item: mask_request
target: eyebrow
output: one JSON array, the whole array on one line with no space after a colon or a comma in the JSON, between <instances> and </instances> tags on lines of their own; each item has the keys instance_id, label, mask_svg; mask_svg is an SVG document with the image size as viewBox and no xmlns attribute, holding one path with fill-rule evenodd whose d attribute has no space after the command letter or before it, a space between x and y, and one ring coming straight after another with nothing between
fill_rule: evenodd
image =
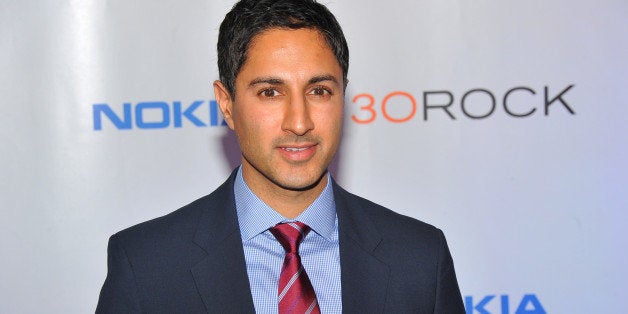
<instances>
[{"instance_id":1,"label":"eyebrow","mask_svg":"<svg viewBox=\"0 0 628 314\"><path fill-rule=\"evenodd\" d=\"M331 75L319 75L321 76L316 76L312 78L309 80L309 84L313 84L325 81L332 81L333 83L338 84L338 80L335 76Z\"/></svg>"},{"instance_id":2,"label":"eyebrow","mask_svg":"<svg viewBox=\"0 0 628 314\"><path fill-rule=\"evenodd\" d=\"M274 77L260 77L251 81L249 84L250 87L260 84L279 85L285 84L282 79ZM331 75L318 75L309 79L308 84L314 84L325 81L330 81L338 85L338 80L335 76Z\"/></svg>"},{"instance_id":3,"label":"eyebrow","mask_svg":"<svg viewBox=\"0 0 628 314\"><path fill-rule=\"evenodd\" d=\"M284 84L283 80L273 77L262 77L252 80L249 84L250 87L260 84L262 84L279 85Z\"/></svg>"}]
</instances>

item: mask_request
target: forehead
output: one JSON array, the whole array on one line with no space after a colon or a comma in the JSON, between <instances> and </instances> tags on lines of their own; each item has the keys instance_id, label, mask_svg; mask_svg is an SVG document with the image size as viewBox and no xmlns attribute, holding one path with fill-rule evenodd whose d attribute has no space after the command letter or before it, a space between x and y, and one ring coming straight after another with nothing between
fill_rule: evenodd
<instances>
[{"instance_id":1,"label":"forehead","mask_svg":"<svg viewBox=\"0 0 628 314\"><path fill-rule=\"evenodd\" d=\"M241 71L249 64L254 63L258 66L261 65L281 62L286 65L291 64L295 65L306 62L310 63L323 61L332 62L340 66L338 61L330 46L324 36L318 29L312 28L301 28L297 29L281 28L271 28L261 32L253 37L246 52L246 58L241 67Z\"/></svg>"}]
</instances>

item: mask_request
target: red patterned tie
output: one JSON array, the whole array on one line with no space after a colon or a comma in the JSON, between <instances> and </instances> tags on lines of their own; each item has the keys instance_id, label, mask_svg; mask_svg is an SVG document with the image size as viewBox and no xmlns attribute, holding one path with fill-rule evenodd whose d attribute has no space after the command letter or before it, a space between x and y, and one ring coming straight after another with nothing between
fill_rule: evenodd
<instances>
[{"instance_id":1,"label":"red patterned tie","mask_svg":"<svg viewBox=\"0 0 628 314\"><path fill-rule=\"evenodd\" d=\"M279 223L274 227L270 228L271 233L276 237L286 251L286 253L279 280L278 290L279 314L292 313L320 313L320 311L314 290L302 264L298 252L299 245L311 228L301 222Z\"/></svg>"}]
</instances>

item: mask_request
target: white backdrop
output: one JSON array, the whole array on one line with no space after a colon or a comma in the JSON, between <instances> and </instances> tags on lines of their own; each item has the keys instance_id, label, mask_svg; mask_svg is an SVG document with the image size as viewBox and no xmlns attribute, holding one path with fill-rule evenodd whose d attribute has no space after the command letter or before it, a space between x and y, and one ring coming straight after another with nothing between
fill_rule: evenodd
<instances>
[{"instance_id":1,"label":"white backdrop","mask_svg":"<svg viewBox=\"0 0 628 314\"><path fill-rule=\"evenodd\" d=\"M621 1L422 1L324 0L337 16L348 38L351 54L343 143L334 167L337 180L349 190L395 210L436 225L447 235L468 313L628 313L628 261L628 162L628 3ZM211 191L223 181L239 160L234 138L215 115L211 82L217 78L215 47L218 26L233 1L31 1L1 0L0 5L0 140L0 245L0 313L92 313L106 272L106 248L108 236L126 227L170 212Z\"/></svg>"}]
</instances>

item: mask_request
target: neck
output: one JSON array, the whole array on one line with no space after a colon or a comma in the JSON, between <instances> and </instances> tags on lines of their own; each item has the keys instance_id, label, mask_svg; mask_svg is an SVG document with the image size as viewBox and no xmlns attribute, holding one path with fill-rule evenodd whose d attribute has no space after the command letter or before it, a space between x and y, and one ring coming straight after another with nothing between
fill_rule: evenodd
<instances>
[{"instance_id":1,"label":"neck","mask_svg":"<svg viewBox=\"0 0 628 314\"><path fill-rule=\"evenodd\" d=\"M285 188L278 185L265 178L257 180L251 175L247 173L246 168L243 168L243 177L246 183L256 196L273 209L284 217L291 219L295 218L308 208L322 192L327 185L328 177L326 171L318 181L311 186L305 189L294 190Z\"/></svg>"}]
</instances>

